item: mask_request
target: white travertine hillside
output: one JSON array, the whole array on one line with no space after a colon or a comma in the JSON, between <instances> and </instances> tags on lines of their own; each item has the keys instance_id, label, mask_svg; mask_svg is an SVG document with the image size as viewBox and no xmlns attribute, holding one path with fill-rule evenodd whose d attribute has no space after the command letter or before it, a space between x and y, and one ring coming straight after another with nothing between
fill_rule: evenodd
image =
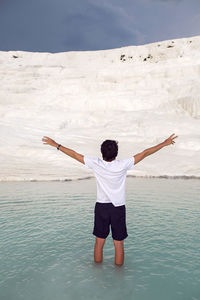
<instances>
[{"instance_id":1,"label":"white travertine hillside","mask_svg":"<svg viewBox=\"0 0 200 300\"><path fill-rule=\"evenodd\" d=\"M0 98L0 181L25 180L62 180L84 178L92 175L91 170L51 146L43 144L42 137L47 136L67 147L89 156L97 156L101 157L100 146L104 139L116 139L119 143L119 152L118 159L129 157L138 153L161 142L173 133L178 135L175 144L166 147L146 158L128 171L128 175L139 176L190 176L200 177L200 36L160 42L139 46L132 46L109 50L77 52L52 53L37 53L17 51L0 52L0 77L1 81Z\"/></svg>"}]
</instances>

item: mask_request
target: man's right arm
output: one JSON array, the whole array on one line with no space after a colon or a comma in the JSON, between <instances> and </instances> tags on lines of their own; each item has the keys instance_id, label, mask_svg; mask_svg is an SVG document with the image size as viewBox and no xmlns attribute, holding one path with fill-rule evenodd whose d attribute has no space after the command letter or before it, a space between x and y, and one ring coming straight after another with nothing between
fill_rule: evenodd
<instances>
[{"instance_id":1,"label":"man's right arm","mask_svg":"<svg viewBox=\"0 0 200 300\"><path fill-rule=\"evenodd\" d=\"M137 164L140 161L144 159L146 157L156 152L165 146L176 143L172 140L174 139L178 137L178 136L173 137L174 134L173 133L170 137L163 142L157 145L146 149L140 153L139 153L135 155L134 156L135 163L133 164Z\"/></svg>"}]
</instances>

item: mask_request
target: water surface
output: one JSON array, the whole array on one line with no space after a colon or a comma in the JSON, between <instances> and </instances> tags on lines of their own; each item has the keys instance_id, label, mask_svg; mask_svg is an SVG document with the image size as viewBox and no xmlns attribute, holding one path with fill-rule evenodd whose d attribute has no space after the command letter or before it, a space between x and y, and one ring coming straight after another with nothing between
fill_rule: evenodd
<instances>
[{"instance_id":1,"label":"water surface","mask_svg":"<svg viewBox=\"0 0 200 300\"><path fill-rule=\"evenodd\" d=\"M0 182L0 300L42 300L95 299L174 300L200 300L200 200L199 196L200 190L199 180L167 179L127 178L126 202L127 224L128 237L124 240L125 260L123 267L114 266L114 248L111 235L107 238L104 248L104 259L102 264L93 263L93 250L95 238L92 234L93 228L94 208L96 197L96 186L95 179L83 180L71 182Z\"/></svg>"}]
</instances>

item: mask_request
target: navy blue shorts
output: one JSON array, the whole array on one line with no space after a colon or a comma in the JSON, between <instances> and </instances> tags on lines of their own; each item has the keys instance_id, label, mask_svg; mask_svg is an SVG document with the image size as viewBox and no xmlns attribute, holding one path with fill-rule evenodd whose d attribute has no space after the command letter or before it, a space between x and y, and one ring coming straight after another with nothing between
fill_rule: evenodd
<instances>
[{"instance_id":1,"label":"navy blue shorts","mask_svg":"<svg viewBox=\"0 0 200 300\"><path fill-rule=\"evenodd\" d=\"M94 225L93 234L96 236L100 238L104 238L105 239L109 235L110 229L110 224L111 226L112 234L112 238L115 240L123 240L128 236L127 232L126 223L126 209L125 205L115 207L112 203L102 203L96 202L94 212Z\"/></svg>"}]
</instances>

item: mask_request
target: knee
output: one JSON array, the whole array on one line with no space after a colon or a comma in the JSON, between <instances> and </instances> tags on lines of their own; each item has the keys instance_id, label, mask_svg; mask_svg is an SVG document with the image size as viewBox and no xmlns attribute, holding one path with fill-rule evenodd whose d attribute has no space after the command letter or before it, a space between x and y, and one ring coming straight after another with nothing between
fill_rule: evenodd
<instances>
[{"instance_id":1,"label":"knee","mask_svg":"<svg viewBox=\"0 0 200 300\"><path fill-rule=\"evenodd\" d=\"M123 249L124 248L123 245L123 239L122 241L114 240L113 238L113 244L114 242L115 249Z\"/></svg>"},{"instance_id":2,"label":"knee","mask_svg":"<svg viewBox=\"0 0 200 300\"><path fill-rule=\"evenodd\" d=\"M99 248L103 248L105 241L105 239L97 238L96 237L95 245Z\"/></svg>"}]
</instances>

